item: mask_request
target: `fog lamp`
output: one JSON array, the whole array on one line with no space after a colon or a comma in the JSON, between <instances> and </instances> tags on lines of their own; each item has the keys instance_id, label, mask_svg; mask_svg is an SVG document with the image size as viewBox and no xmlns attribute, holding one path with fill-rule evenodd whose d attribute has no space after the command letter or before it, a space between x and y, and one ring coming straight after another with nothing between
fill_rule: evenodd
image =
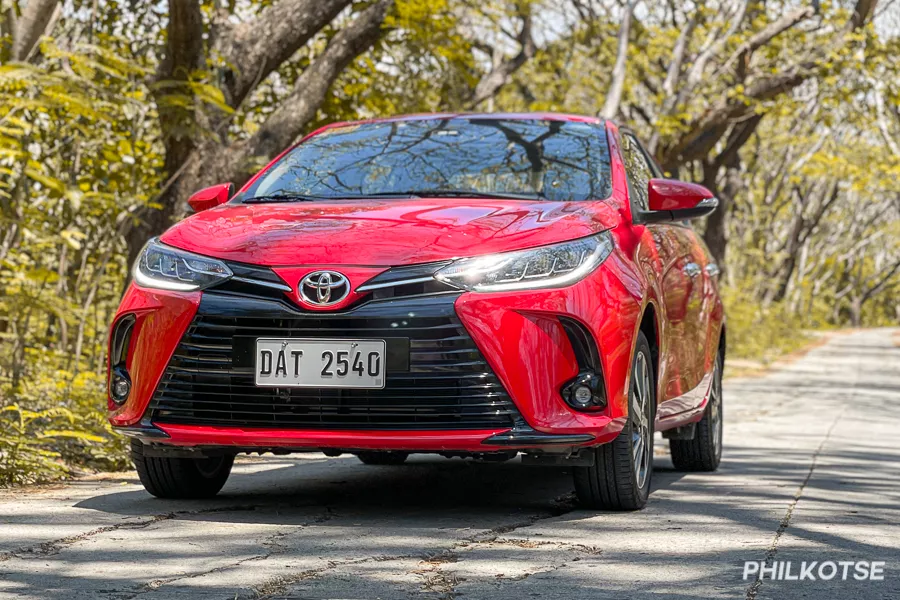
<instances>
[{"instance_id":1,"label":"fog lamp","mask_svg":"<svg viewBox=\"0 0 900 600\"><path fill-rule=\"evenodd\" d=\"M121 404L125 402L130 394L131 386L130 378L125 370L121 368L117 368L113 370L110 380L109 393L114 402Z\"/></svg>"},{"instance_id":2,"label":"fog lamp","mask_svg":"<svg viewBox=\"0 0 900 600\"><path fill-rule=\"evenodd\" d=\"M562 387L561 394L566 403L577 410L586 411L595 411L603 409L606 405L605 390L602 377L593 371L584 371Z\"/></svg>"},{"instance_id":3,"label":"fog lamp","mask_svg":"<svg viewBox=\"0 0 900 600\"><path fill-rule=\"evenodd\" d=\"M575 387L573 397L574 402L579 405L586 408L591 404L592 398L592 392L590 388L584 385L579 385Z\"/></svg>"}]
</instances>

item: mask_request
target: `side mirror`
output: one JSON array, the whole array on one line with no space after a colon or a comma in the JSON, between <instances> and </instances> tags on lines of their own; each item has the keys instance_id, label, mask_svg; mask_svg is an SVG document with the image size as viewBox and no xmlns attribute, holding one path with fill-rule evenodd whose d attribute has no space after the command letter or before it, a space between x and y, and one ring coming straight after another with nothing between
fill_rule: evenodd
<instances>
[{"instance_id":1,"label":"side mirror","mask_svg":"<svg viewBox=\"0 0 900 600\"><path fill-rule=\"evenodd\" d=\"M234 194L234 186L231 182L212 186L196 192L188 199L188 203L195 212L200 212L224 204Z\"/></svg>"},{"instance_id":2,"label":"side mirror","mask_svg":"<svg viewBox=\"0 0 900 600\"><path fill-rule=\"evenodd\" d=\"M648 184L648 197L649 211L643 211L639 216L640 222L672 222L699 218L711 214L718 206L718 201L708 189L700 185L676 180L656 178L650 180Z\"/></svg>"}]
</instances>

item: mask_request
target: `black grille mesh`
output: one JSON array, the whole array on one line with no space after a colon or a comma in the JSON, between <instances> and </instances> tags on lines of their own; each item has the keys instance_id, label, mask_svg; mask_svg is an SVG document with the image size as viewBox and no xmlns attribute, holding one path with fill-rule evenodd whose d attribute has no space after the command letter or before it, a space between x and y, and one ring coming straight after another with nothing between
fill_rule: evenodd
<instances>
[{"instance_id":1,"label":"black grille mesh","mask_svg":"<svg viewBox=\"0 0 900 600\"><path fill-rule=\"evenodd\" d=\"M152 420L165 423L308 429L487 429L513 427L520 414L455 315L409 316L400 319L370 316L323 317L316 315L287 318L244 316L196 316L176 351L150 404ZM352 337L375 339L404 337L409 339L409 370L388 372L384 390L299 388L255 388L252 365L235 364L234 337Z\"/></svg>"}]
</instances>

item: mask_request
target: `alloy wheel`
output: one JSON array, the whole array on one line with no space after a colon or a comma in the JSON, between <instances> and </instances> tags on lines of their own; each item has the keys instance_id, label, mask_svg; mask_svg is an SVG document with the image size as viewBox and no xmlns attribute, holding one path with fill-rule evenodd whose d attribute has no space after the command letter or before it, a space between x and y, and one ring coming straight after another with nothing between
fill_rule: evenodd
<instances>
[{"instance_id":1,"label":"alloy wheel","mask_svg":"<svg viewBox=\"0 0 900 600\"><path fill-rule=\"evenodd\" d=\"M635 478L638 488L644 488L652 465L652 445L650 417L651 388L649 370L645 353L641 352L636 355L633 369L631 391L632 419L632 449Z\"/></svg>"},{"instance_id":2,"label":"alloy wheel","mask_svg":"<svg viewBox=\"0 0 900 600\"><path fill-rule=\"evenodd\" d=\"M710 423L711 429L713 450L716 455L721 454L722 442L723 419L722 416L722 382L721 361L718 357L715 362L709 402L710 406Z\"/></svg>"}]
</instances>

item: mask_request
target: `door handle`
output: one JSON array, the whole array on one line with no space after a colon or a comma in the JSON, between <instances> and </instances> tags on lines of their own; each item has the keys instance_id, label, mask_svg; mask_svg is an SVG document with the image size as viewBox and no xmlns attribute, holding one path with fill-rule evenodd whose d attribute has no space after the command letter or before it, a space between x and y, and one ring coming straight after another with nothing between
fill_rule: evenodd
<instances>
[{"instance_id":1,"label":"door handle","mask_svg":"<svg viewBox=\"0 0 900 600\"><path fill-rule=\"evenodd\" d=\"M702 268L696 263L692 262L684 265L682 269L684 273L693 278L700 274Z\"/></svg>"},{"instance_id":2,"label":"door handle","mask_svg":"<svg viewBox=\"0 0 900 600\"><path fill-rule=\"evenodd\" d=\"M706 265L705 269L707 273L710 277L716 277L721 273L720 269L716 263L710 263Z\"/></svg>"}]
</instances>

